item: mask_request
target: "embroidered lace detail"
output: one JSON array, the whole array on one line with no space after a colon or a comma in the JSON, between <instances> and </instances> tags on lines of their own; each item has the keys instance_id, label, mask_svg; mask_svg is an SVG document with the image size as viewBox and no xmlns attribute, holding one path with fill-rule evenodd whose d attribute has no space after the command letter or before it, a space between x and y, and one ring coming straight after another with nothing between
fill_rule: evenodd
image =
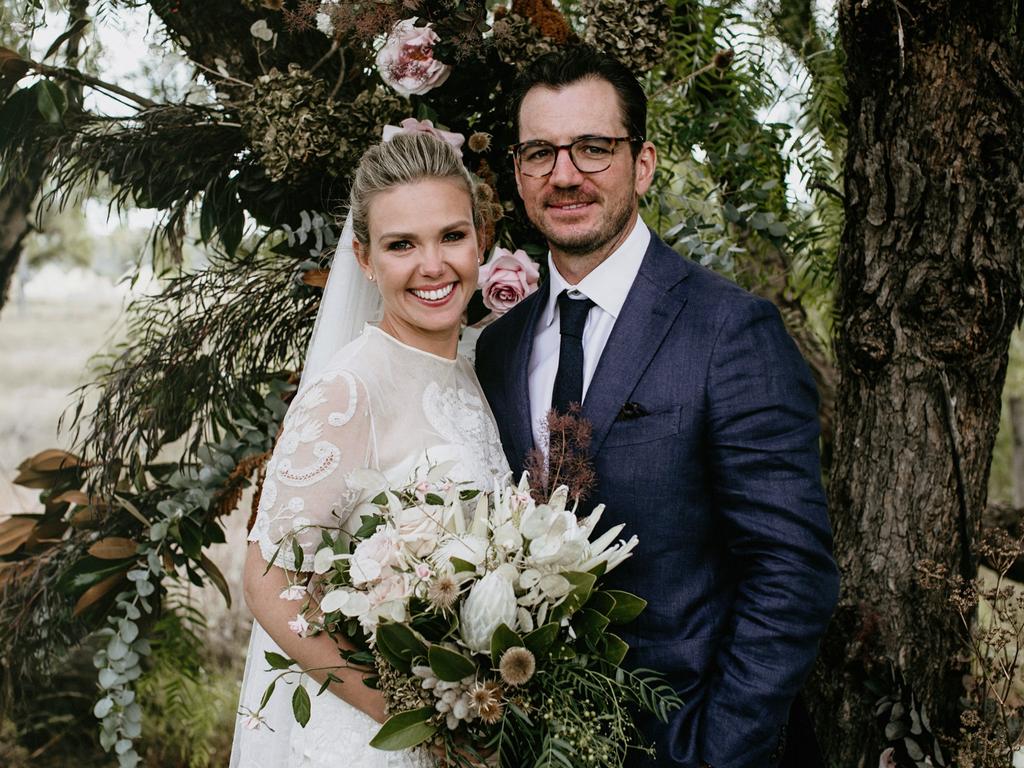
<instances>
[{"instance_id":1,"label":"embroidered lace detail","mask_svg":"<svg viewBox=\"0 0 1024 768\"><path fill-rule=\"evenodd\" d=\"M307 486L318 482L330 474L340 465L341 457L341 450L335 445L326 441L321 441L316 443L313 449L313 455L319 460L314 464L293 469L291 459L285 459L280 462L276 476L282 483L291 486Z\"/></svg>"},{"instance_id":2,"label":"embroidered lace detail","mask_svg":"<svg viewBox=\"0 0 1024 768\"><path fill-rule=\"evenodd\" d=\"M423 395L423 409L428 422L447 442L461 449L463 472L484 489L491 488L495 477L503 474L507 469L506 460L500 446L500 438L495 424L481 397L465 390L452 387L443 388L434 381L426 386Z\"/></svg>"},{"instance_id":3,"label":"embroidered lace detail","mask_svg":"<svg viewBox=\"0 0 1024 768\"><path fill-rule=\"evenodd\" d=\"M355 495L349 491L345 478L351 470L368 465L372 444L368 402L353 373L335 370L314 381L297 395L287 414L273 456L269 462L255 522L248 539L259 543L264 558L285 569L295 570L295 560L291 546L279 547L285 537L293 533L303 551L303 569L311 568L313 555L320 542L319 526L336 526L350 508ZM292 490L282 499L281 486Z\"/></svg>"}]
</instances>

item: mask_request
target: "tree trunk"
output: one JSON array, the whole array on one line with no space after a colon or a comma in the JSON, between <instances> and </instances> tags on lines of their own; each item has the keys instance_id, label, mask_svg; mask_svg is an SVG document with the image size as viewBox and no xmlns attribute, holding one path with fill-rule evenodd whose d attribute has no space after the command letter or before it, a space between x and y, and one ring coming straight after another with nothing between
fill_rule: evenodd
<instances>
[{"instance_id":1,"label":"tree trunk","mask_svg":"<svg viewBox=\"0 0 1024 768\"><path fill-rule=\"evenodd\" d=\"M10 287L20 261L24 239L32 227L32 209L44 182L52 157L52 140L40 138L32 147L30 156L21 158L17 169L8 169L7 179L0 187L0 311L5 306L9 295ZM84 27L65 41L65 61L68 67L76 67L80 54L80 45ZM68 6L68 29L72 28L79 20L86 18L89 0L75 0ZM80 110L82 103L82 85L71 82L64 87L70 109Z\"/></svg>"},{"instance_id":2,"label":"tree trunk","mask_svg":"<svg viewBox=\"0 0 1024 768\"><path fill-rule=\"evenodd\" d=\"M12 280L16 272L22 250L23 239L31 228L32 207L40 189L49 163L49 148L41 146L26 164L24 172L13 178L8 179L0 188L0 310L6 304Z\"/></svg>"},{"instance_id":3,"label":"tree trunk","mask_svg":"<svg viewBox=\"0 0 1024 768\"><path fill-rule=\"evenodd\" d=\"M955 617L940 599L924 593L915 580L915 563L930 558L969 578L977 571L971 551L983 509L1011 333L1021 314L1021 229L1024 224L1024 73L1017 0L974 4L950 0L841 0L839 12L849 91L849 144L845 167L847 221L839 252L836 354L839 372L835 453L829 487L837 556L843 575L843 593L811 687L818 733L832 767L875 766L887 741L875 721L875 695L865 685L870 680L892 688L890 665L900 674L937 729L955 734L961 669L954 658L959 648Z\"/></svg>"}]
</instances>

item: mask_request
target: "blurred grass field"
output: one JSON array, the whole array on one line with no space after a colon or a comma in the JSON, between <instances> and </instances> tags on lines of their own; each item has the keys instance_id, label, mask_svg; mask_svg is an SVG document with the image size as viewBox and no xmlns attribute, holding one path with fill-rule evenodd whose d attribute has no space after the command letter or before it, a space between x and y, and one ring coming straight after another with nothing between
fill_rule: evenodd
<instances>
[{"instance_id":1,"label":"blurred grass field","mask_svg":"<svg viewBox=\"0 0 1024 768\"><path fill-rule=\"evenodd\" d=\"M0 316L0 521L9 515L41 510L37 491L12 484L20 462L45 448L73 448L72 434L58 434L57 425L62 413L76 402L75 388L92 380L90 360L120 337L122 305L114 291L91 291L54 301L13 294ZM211 548L209 554L226 576L233 599L230 609L216 588L197 589L185 580L174 588L200 610L204 623L205 676L200 687L183 680L168 683L176 696L153 698L155 713L148 710L144 743L148 764L164 768L226 764L251 617L242 599L240 579L245 550L245 529L250 497L246 493L238 512L226 521L228 543ZM10 733L11 723L0 737L0 762L22 765L14 755L23 754L33 768L67 765L68 756L58 738L43 749L5 752L17 735ZM168 702L180 704L184 695L190 711L202 713L202 728L159 713ZM80 765L103 765L110 760L97 750L95 755L76 755ZM92 664L86 659L83 707L90 706L94 684L88 682ZM84 740L73 735L64 739L66 746L80 749ZM82 725L90 733L96 728L90 715Z\"/></svg>"}]
</instances>

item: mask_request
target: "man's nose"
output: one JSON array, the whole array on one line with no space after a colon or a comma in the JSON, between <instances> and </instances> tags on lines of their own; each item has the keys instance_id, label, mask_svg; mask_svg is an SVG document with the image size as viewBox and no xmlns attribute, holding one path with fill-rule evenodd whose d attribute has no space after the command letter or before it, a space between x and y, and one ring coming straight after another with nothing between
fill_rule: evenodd
<instances>
[{"instance_id":1,"label":"man's nose","mask_svg":"<svg viewBox=\"0 0 1024 768\"><path fill-rule=\"evenodd\" d=\"M556 156L554 166L551 172L549 179L553 185L561 187L575 187L580 185L583 180L583 175L576 167L572 160L570 153L570 149L566 147L561 147L556 150Z\"/></svg>"}]
</instances>

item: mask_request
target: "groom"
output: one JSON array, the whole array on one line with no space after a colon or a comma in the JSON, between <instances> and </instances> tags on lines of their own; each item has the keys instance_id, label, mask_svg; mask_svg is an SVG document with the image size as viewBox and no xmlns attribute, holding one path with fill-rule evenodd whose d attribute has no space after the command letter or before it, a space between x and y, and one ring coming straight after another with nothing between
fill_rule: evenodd
<instances>
[{"instance_id":1,"label":"groom","mask_svg":"<svg viewBox=\"0 0 1024 768\"><path fill-rule=\"evenodd\" d=\"M477 371L497 420L508 460L518 474L531 447L546 447L542 424L547 410L579 401L593 431L591 448L599 482L591 499L607 504L603 526L626 523L625 534L640 537L634 555L610 575L606 584L637 593L650 603L639 619L621 634L631 647L627 663L663 672L685 702L667 724L643 724L657 748L657 766L760 768L780 764L805 768L814 762L798 754L813 745L813 734L785 736L792 704L810 669L837 597L838 580L819 469L817 397L809 372L772 305L678 255L648 230L638 216L638 201L650 185L656 166L656 148L645 140L646 100L639 83L620 62L583 47L542 57L523 74L512 112L519 143L513 149L517 186L530 219L548 240L550 277L545 286L484 331L477 348ZM655 764L638 756L630 766Z\"/></svg>"}]
</instances>

